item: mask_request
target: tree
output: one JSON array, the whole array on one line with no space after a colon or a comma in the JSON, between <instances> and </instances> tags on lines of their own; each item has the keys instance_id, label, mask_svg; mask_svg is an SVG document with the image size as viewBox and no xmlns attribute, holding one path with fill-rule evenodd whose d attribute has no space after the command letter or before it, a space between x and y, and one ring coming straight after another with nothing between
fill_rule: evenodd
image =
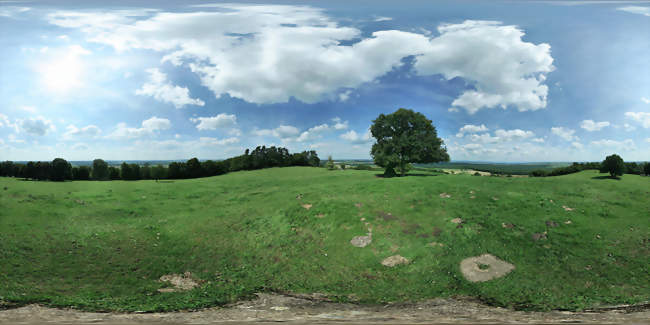
<instances>
[{"instance_id":1,"label":"tree","mask_svg":"<svg viewBox=\"0 0 650 325\"><path fill-rule=\"evenodd\" d=\"M60 158L56 158L52 161L51 166L50 179L53 181L63 181L67 179L71 179L71 164L64 159Z\"/></svg>"},{"instance_id":2,"label":"tree","mask_svg":"<svg viewBox=\"0 0 650 325\"><path fill-rule=\"evenodd\" d=\"M151 172L152 168L151 168L149 163L145 163L140 169L140 178L143 179L151 179Z\"/></svg>"},{"instance_id":3,"label":"tree","mask_svg":"<svg viewBox=\"0 0 650 325\"><path fill-rule=\"evenodd\" d=\"M611 177L622 176L625 171L626 166L622 158L616 154L612 154L614 155L607 156L602 163L602 167L600 172L605 172L610 173Z\"/></svg>"},{"instance_id":4,"label":"tree","mask_svg":"<svg viewBox=\"0 0 650 325\"><path fill-rule=\"evenodd\" d=\"M431 121L422 114L408 109L400 108L396 112L386 115L380 114L371 127L371 132L376 141L371 150L371 154L376 164L389 170L398 166L402 176L406 175L407 163L431 163L445 161L449 161L449 156L442 140L437 137L437 132Z\"/></svg>"},{"instance_id":5,"label":"tree","mask_svg":"<svg viewBox=\"0 0 650 325\"><path fill-rule=\"evenodd\" d=\"M108 176L110 180L119 180L120 178L120 171L118 168L114 167L109 167L108 170Z\"/></svg>"},{"instance_id":6,"label":"tree","mask_svg":"<svg viewBox=\"0 0 650 325\"><path fill-rule=\"evenodd\" d=\"M72 168L72 178L76 180L89 180L90 178L90 168L87 166L79 166L81 167L76 167Z\"/></svg>"},{"instance_id":7,"label":"tree","mask_svg":"<svg viewBox=\"0 0 650 325\"><path fill-rule=\"evenodd\" d=\"M202 166L198 159L196 157L187 161L186 165L186 169L187 175L190 178L197 178L203 176L203 171Z\"/></svg>"},{"instance_id":8,"label":"tree","mask_svg":"<svg viewBox=\"0 0 650 325\"><path fill-rule=\"evenodd\" d=\"M96 180L104 180L109 178L108 164L103 160L101 159L95 159L94 161L93 159L92 172L92 178Z\"/></svg>"},{"instance_id":9,"label":"tree","mask_svg":"<svg viewBox=\"0 0 650 325\"><path fill-rule=\"evenodd\" d=\"M334 170L335 167L334 164L333 160L331 155L327 157L329 158L328 159L326 164L326 168L329 170Z\"/></svg>"},{"instance_id":10,"label":"tree","mask_svg":"<svg viewBox=\"0 0 650 325\"><path fill-rule=\"evenodd\" d=\"M650 162L646 162L643 166L643 172L646 176L650 176Z\"/></svg>"}]
</instances>

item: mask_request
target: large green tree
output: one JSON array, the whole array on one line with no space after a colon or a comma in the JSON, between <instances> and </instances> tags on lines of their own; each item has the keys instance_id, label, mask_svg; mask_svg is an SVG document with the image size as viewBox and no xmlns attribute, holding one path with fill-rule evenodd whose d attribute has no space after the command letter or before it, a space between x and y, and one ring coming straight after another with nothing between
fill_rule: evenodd
<instances>
[{"instance_id":1,"label":"large green tree","mask_svg":"<svg viewBox=\"0 0 650 325\"><path fill-rule=\"evenodd\" d=\"M95 159L94 161L93 159L92 174L92 178L98 180L103 180L108 179L109 176L108 165L104 160L100 159Z\"/></svg>"},{"instance_id":2,"label":"large green tree","mask_svg":"<svg viewBox=\"0 0 650 325\"><path fill-rule=\"evenodd\" d=\"M437 137L437 132L431 121L422 114L409 109L400 108L396 112L387 115L381 114L373 122L371 129L372 136L376 139L376 143L372 146L371 153L375 163L380 166L386 168L386 172L389 176L397 166L404 177L408 163L431 163L445 161L449 161L449 156L442 140Z\"/></svg>"},{"instance_id":3,"label":"large green tree","mask_svg":"<svg viewBox=\"0 0 650 325\"><path fill-rule=\"evenodd\" d=\"M622 176L625 171L626 166L622 158L616 154L612 154L614 155L607 156L602 163L602 167L600 172L610 173L611 177Z\"/></svg>"},{"instance_id":4,"label":"large green tree","mask_svg":"<svg viewBox=\"0 0 650 325\"><path fill-rule=\"evenodd\" d=\"M50 176L52 181L63 181L67 179L72 179L72 169L71 164L64 159L60 158L57 158L52 161L51 166Z\"/></svg>"}]
</instances>

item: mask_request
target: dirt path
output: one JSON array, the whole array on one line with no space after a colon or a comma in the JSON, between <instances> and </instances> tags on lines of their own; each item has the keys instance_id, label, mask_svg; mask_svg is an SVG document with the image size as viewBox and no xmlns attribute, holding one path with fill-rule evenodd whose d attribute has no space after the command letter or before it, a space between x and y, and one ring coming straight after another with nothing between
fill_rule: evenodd
<instances>
[{"instance_id":1,"label":"dirt path","mask_svg":"<svg viewBox=\"0 0 650 325\"><path fill-rule=\"evenodd\" d=\"M391 304L383 306L364 306L326 302L316 296L293 296L270 294L257 294L257 299L235 303L222 308L212 308L194 312L124 314L116 313L94 313L50 308L34 305L0 311L0 324L8 323L37 324L41 323L90 324L132 324L165 323L177 324L242 323L289 322L293 324L315 323L382 324L410 324L415 323L462 324L485 323L541 323L548 324L573 323L604 324L650 324L650 312L647 305L639 311L631 311L623 309L598 312L582 312L578 313L557 311L549 312L524 312L486 306L471 300L437 299L411 304Z\"/></svg>"}]
</instances>

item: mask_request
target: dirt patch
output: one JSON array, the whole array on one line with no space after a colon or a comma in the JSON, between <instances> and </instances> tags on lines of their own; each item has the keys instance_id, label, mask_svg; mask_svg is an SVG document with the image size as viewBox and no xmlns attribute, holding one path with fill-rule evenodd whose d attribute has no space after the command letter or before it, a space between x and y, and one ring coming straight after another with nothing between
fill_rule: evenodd
<instances>
[{"instance_id":1,"label":"dirt patch","mask_svg":"<svg viewBox=\"0 0 650 325\"><path fill-rule=\"evenodd\" d=\"M438 227L434 227L432 233L433 236L436 237L440 236L441 232L442 234L442 229Z\"/></svg>"},{"instance_id":2,"label":"dirt patch","mask_svg":"<svg viewBox=\"0 0 650 325\"><path fill-rule=\"evenodd\" d=\"M432 243L428 243L427 246L434 247L438 246L439 247L444 247L444 244L442 243L434 242L430 242Z\"/></svg>"},{"instance_id":3,"label":"dirt patch","mask_svg":"<svg viewBox=\"0 0 650 325\"><path fill-rule=\"evenodd\" d=\"M551 227L557 227L560 225L556 222L552 221L546 221L546 226Z\"/></svg>"},{"instance_id":4,"label":"dirt patch","mask_svg":"<svg viewBox=\"0 0 650 325\"><path fill-rule=\"evenodd\" d=\"M303 194L298 194L296 197L297 200L301 200L303 196Z\"/></svg>"},{"instance_id":5,"label":"dirt patch","mask_svg":"<svg viewBox=\"0 0 650 325\"><path fill-rule=\"evenodd\" d=\"M455 224L460 224L464 221L460 218L455 218L450 221L451 222Z\"/></svg>"},{"instance_id":6,"label":"dirt patch","mask_svg":"<svg viewBox=\"0 0 650 325\"><path fill-rule=\"evenodd\" d=\"M408 264L409 260L405 258L400 255L394 255L384 259L381 263L383 265L389 267L393 267L397 265L404 264Z\"/></svg>"},{"instance_id":7,"label":"dirt patch","mask_svg":"<svg viewBox=\"0 0 650 325\"><path fill-rule=\"evenodd\" d=\"M318 218L323 218L326 216L324 214L320 213L319 214L315 216Z\"/></svg>"},{"instance_id":8,"label":"dirt patch","mask_svg":"<svg viewBox=\"0 0 650 325\"><path fill-rule=\"evenodd\" d=\"M148 313L96 313L43 307L35 304L13 309L0 311L0 323L47 324L158 324L163 323L186 324L206 324L232 322L252 324L257 323L286 322L293 324L331 323L364 324L417 324L430 323L440 324L497 323L558 324L575 323L598 324L608 323L627 324L646 324L650 316L650 311L646 308L636 309L626 306L606 307L599 311L574 312L562 311L540 312L527 312L488 306L472 298L462 297L441 299L437 298L414 303L390 303L382 305L366 305L347 303L335 303L320 299L313 299L308 295L290 294L256 293L254 299L240 301L221 307L215 307L192 312ZM352 294L347 297L353 301L358 300L356 295ZM283 311L273 307L289 307Z\"/></svg>"},{"instance_id":9,"label":"dirt patch","mask_svg":"<svg viewBox=\"0 0 650 325\"><path fill-rule=\"evenodd\" d=\"M442 198L451 198L451 195L447 193L444 193L444 192L440 194L439 197Z\"/></svg>"},{"instance_id":10,"label":"dirt patch","mask_svg":"<svg viewBox=\"0 0 650 325\"><path fill-rule=\"evenodd\" d=\"M483 254L483 255L464 259L460 264L460 268L463 275L469 282L483 282L502 277L512 271L515 267L514 265L499 259L490 254Z\"/></svg>"},{"instance_id":11,"label":"dirt patch","mask_svg":"<svg viewBox=\"0 0 650 325\"><path fill-rule=\"evenodd\" d=\"M573 211L574 209L564 205L561 207L566 211Z\"/></svg>"},{"instance_id":12,"label":"dirt patch","mask_svg":"<svg viewBox=\"0 0 650 325\"><path fill-rule=\"evenodd\" d=\"M350 239L350 244L356 247L364 247L368 245L372 242L372 236L370 232L367 236L355 236L351 241Z\"/></svg>"},{"instance_id":13,"label":"dirt patch","mask_svg":"<svg viewBox=\"0 0 650 325\"><path fill-rule=\"evenodd\" d=\"M565 224L572 224L572 221L570 220L568 220L563 223Z\"/></svg>"},{"instance_id":14,"label":"dirt patch","mask_svg":"<svg viewBox=\"0 0 650 325\"><path fill-rule=\"evenodd\" d=\"M535 233L531 235L531 236L534 241L545 240L547 239L547 232L542 232L544 233Z\"/></svg>"},{"instance_id":15,"label":"dirt patch","mask_svg":"<svg viewBox=\"0 0 650 325\"><path fill-rule=\"evenodd\" d=\"M355 207L360 208L364 205L361 203L355 203Z\"/></svg>"},{"instance_id":16,"label":"dirt patch","mask_svg":"<svg viewBox=\"0 0 650 325\"><path fill-rule=\"evenodd\" d=\"M378 213L379 218L380 217L383 218L384 221L388 221L395 220L397 217L393 215L389 212L387 213L382 211Z\"/></svg>"},{"instance_id":17,"label":"dirt patch","mask_svg":"<svg viewBox=\"0 0 650 325\"><path fill-rule=\"evenodd\" d=\"M505 228L510 229L514 228L514 224L510 223L502 223L502 227Z\"/></svg>"},{"instance_id":18,"label":"dirt patch","mask_svg":"<svg viewBox=\"0 0 650 325\"><path fill-rule=\"evenodd\" d=\"M304 209L308 210L314 205L310 204L303 204L301 205Z\"/></svg>"},{"instance_id":19,"label":"dirt patch","mask_svg":"<svg viewBox=\"0 0 650 325\"><path fill-rule=\"evenodd\" d=\"M198 286L199 282L195 281L192 277L191 272L186 272L181 275L175 274L164 275L160 277L159 281L163 282L167 282L171 284L174 288L163 288L157 290L160 292L170 292L187 291L192 289Z\"/></svg>"},{"instance_id":20,"label":"dirt patch","mask_svg":"<svg viewBox=\"0 0 650 325\"><path fill-rule=\"evenodd\" d=\"M76 201L75 199L75 203L82 205L85 205L85 202L82 200L77 199Z\"/></svg>"},{"instance_id":21,"label":"dirt patch","mask_svg":"<svg viewBox=\"0 0 650 325\"><path fill-rule=\"evenodd\" d=\"M402 224L403 229L402 230L403 233L406 234L414 234L422 227L418 224Z\"/></svg>"}]
</instances>

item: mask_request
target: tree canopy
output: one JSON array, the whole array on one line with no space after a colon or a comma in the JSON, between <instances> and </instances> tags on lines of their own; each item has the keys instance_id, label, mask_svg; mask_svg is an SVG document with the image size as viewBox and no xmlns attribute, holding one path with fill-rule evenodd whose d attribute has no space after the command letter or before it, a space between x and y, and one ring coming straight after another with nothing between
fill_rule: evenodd
<instances>
[{"instance_id":1,"label":"tree canopy","mask_svg":"<svg viewBox=\"0 0 650 325\"><path fill-rule=\"evenodd\" d=\"M406 171L408 163L432 163L444 161L449 161L449 156L442 140L437 137L437 132L431 121L422 114L409 109L400 108L396 112L387 115L381 114L373 122L371 129L372 136L376 139L376 143L372 146L371 153L375 163L389 171L398 167L403 177Z\"/></svg>"},{"instance_id":2,"label":"tree canopy","mask_svg":"<svg viewBox=\"0 0 650 325\"><path fill-rule=\"evenodd\" d=\"M606 157L602 164L601 172L605 172L610 173L611 177L622 176L626 169L625 163L621 157L616 154L614 154Z\"/></svg>"}]
</instances>

